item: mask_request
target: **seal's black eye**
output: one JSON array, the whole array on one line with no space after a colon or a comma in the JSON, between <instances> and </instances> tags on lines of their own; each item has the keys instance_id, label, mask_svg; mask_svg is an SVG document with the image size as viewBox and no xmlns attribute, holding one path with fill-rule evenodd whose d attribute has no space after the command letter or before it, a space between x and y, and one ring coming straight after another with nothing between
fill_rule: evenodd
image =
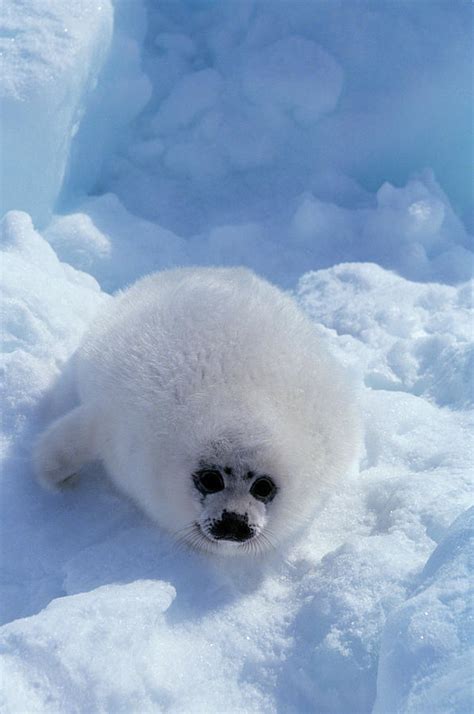
<instances>
[{"instance_id":1,"label":"seal's black eye","mask_svg":"<svg viewBox=\"0 0 474 714\"><path fill-rule=\"evenodd\" d=\"M272 480L268 477L259 477L253 484L250 490L251 495L258 500L267 503L272 500L277 490L275 485Z\"/></svg>"},{"instance_id":2,"label":"seal's black eye","mask_svg":"<svg viewBox=\"0 0 474 714\"><path fill-rule=\"evenodd\" d=\"M194 482L197 489L204 494L209 494L218 492L224 489L224 481L219 471L214 469L203 469L194 474Z\"/></svg>"}]
</instances>

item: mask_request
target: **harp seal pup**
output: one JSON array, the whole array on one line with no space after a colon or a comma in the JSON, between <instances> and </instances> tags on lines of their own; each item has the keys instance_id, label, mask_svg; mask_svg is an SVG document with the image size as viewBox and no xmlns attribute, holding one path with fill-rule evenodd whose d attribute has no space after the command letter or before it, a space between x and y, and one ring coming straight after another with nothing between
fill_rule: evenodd
<instances>
[{"instance_id":1,"label":"harp seal pup","mask_svg":"<svg viewBox=\"0 0 474 714\"><path fill-rule=\"evenodd\" d=\"M358 410L342 369L325 350L313 326L291 297L245 268L189 268L150 274L114 297L88 330L69 368L79 397L77 406L51 424L37 442L34 454L37 477L44 486L54 489L78 471L83 464L99 458L113 482L161 526L192 547L225 555L260 552L283 541L308 521L356 457L360 435Z\"/></svg>"}]
</instances>

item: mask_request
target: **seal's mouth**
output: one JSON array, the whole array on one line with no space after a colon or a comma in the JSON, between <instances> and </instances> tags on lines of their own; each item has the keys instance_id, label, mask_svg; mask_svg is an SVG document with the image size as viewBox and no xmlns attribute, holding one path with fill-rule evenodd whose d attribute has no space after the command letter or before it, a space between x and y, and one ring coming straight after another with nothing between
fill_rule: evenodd
<instances>
[{"instance_id":1,"label":"seal's mouth","mask_svg":"<svg viewBox=\"0 0 474 714\"><path fill-rule=\"evenodd\" d=\"M238 540L231 538L216 538L203 527L200 523L196 521L186 528L181 531L177 536L177 542L182 545L197 551L229 556L232 555L257 555L269 548L275 548L274 544L270 540L264 533L254 533L251 538L245 541Z\"/></svg>"},{"instance_id":2,"label":"seal's mouth","mask_svg":"<svg viewBox=\"0 0 474 714\"><path fill-rule=\"evenodd\" d=\"M219 534L215 535L210 532L205 530L199 523L196 523L196 527L198 528L200 533L207 541L211 543L216 547L221 547L227 544L233 547L239 546L243 546L248 541L242 541L242 539L233 534L229 534L225 536Z\"/></svg>"},{"instance_id":3,"label":"seal's mouth","mask_svg":"<svg viewBox=\"0 0 474 714\"><path fill-rule=\"evenodd\" d=\"M275 545L263 531L256 531L253 527L250 537L243 540L239 537L230 536L223 538L216 537L211 533L205 531L201 524L195 523L196 527L202 540L197 547L203 550L214 553L218 555L233 556L242 555L257 556L270 549L274 549Z\"/></svg>"},{"instance_id":4,"label":"seal's mouth","mask_svg":"<svg viewBox=\"0 0 474 714\"><path fill-rule=\"evenodd\" d=\"M206 522L206 527L207 535L216 540L244 543L252 539L255 534L255 528L249 522L248 515L235 512L231 512L224 510L220 518L212 521L208 525Z\"/></svg>"}]
</instances>

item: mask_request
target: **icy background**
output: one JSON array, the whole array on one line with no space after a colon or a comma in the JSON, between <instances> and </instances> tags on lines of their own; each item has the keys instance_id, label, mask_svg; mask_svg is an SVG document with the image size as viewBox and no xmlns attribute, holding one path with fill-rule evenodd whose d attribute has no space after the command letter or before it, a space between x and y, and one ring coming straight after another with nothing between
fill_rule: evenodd
<instances>
[{"instance_id":1,"label":"icy background","mask_svg":"<svg viewBox=\"0 0 474 714\"><path fill-rule=\"evenodd\" d=\"M468 1L358 2L212 0L6 0L0 30L2 115L3 211L1 279L3 298L1 532L1 711L13 714L111 712L345 714L467 713L472 708L472 597L469 593L474 513L467 510L472 500L472 289L471 114L471 5ZM245 264L294 293L332 350L359 382L367 436L359 473L348 476L302 539L265 561L221 563L177 549L92 468L75 489L55 497L41 491L32 479L28 448L45 419L37 404L108 293L155 269L195 264Z\"/></svg>"}]
</instances>

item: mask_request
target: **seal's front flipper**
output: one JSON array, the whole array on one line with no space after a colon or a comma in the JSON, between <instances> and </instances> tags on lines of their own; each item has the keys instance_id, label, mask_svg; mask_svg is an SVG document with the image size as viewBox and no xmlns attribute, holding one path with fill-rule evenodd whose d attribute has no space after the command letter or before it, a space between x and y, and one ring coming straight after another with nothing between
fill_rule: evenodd
<instances>
[{"instance_id":1,"label":"seal's front flipper","mask_svg":"<svg viewBox=\"0 0 474 714\"><path fill-rule=\"evenodd\" d=\"M89 421L87 410L84 406L79 406L53 422L49 428L39 437L34 449L34 462L37 479L41 485L50 490L57 490L74 476L84 463L91 461L95 458L95 451L93 447L93 430Z\"/></svg>"}]
</instances>

